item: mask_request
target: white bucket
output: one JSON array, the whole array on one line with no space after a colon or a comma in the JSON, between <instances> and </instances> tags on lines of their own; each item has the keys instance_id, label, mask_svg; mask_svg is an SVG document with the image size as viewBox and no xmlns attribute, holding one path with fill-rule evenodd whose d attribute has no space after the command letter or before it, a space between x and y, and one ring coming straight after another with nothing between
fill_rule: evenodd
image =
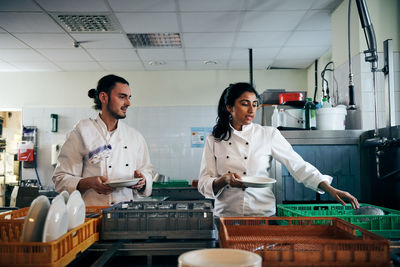
<instances>
[{"instance_id":1,"label":"white bucket","mask_svg":"<svg viewBox=\"0 0 400 267\"><path fill-rule=\"evenodd\" d=\"M345 130L345 122L346 122L345 118L347 114L347 110L344 108L338 107L334 107L336 108L320 108L316 110L316 125L318 130Z\"/></svg>"},{"instance_id":2,"label":"white bucket","mask_svg":"<svg viewBox=\"0 0 400 267\"><path fill-rule=\"evenodd\" d=\"M246 267L262 267L262 260L261 256L255 253L247 251L235 249L215 248L217 249L203 249L186 252L179 256L178 261L178 266L181 267Z\"/></svg>"}]
</instances>

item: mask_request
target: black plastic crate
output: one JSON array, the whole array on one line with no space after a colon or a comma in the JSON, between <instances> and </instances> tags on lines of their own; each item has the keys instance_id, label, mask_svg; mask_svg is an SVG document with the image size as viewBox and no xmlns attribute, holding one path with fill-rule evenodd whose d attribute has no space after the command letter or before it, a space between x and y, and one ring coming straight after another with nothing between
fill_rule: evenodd
<instances>
[{"instance_id":1,"label":"black plastic crate","mask_svg":"<svg viewBox=\"0 0 400 267\"><path fill-rule=\"evenodd\" d=\"M216 230L214 226L214 221L211 201L205 200L203 201L164 201L160 202L150 201L142 201L122 202L103 210L103 215L100 239L104 240L127 239L212 239L216 238Z\"/></svg>"}]
</instances>

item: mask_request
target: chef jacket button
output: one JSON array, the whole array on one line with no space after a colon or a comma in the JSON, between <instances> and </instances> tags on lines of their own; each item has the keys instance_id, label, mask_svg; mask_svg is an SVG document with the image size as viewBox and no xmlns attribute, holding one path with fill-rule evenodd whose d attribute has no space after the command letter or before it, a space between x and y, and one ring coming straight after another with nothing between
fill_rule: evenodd
<instances>
[{"instance_id":1,"label":"chef jacket button","mask_svg":"<svg viewBox=\"0 0 400 267\"><path fill-rule=\"evenodd\" d=\"M126 166L129 166L129 164L126 164Z\"/></svg>"},{"instance_id":2,"label":"chef jacket button","mask_svg":"<svg viewBox=\"0 0 400 267\"><path fill-rule=\"evenodd\" d=\"M124 146L125 149L127 149L127 146Z\"/></svg>"},{"instance_id":3,"label":"chef jacket button","mask_svg":"<svg viewBox=\"0 0 400 267\"><path fill-rule=\"evenodd\" d=\"M111 205L114 205L115 203L116 202L111 202Z\"/></svg>"},{"instance_id":4,"label":"chef jacket button","mask_svg":"<svg viewBox=\"0 0 400 267\"><path fill-rule=\"evenodd\" d=\"M225 157L228 158L229 158L229 156Z\"/></svg>"},{"instance_id":5,"label":"chef jacket button","mask_svg":"<svg viewBox=\"0 0 400 267\"><path fill-rule=\"evenodd\" d=\"M229 142L229 146L230 145L233 143Z\"/></svg>"},{"instance_id":6,"label":"chef jacket button","mask_svg":"<svg viewBox=\"0 0 400 267\"><path fill-rule=\"evenodd\" d=\"M226 186L227 189L229 189L229 186Z\"/></svg>"},{"instance_id":7,"label":"chef jacket button","mask_svg":"<svg viewBox=\"0 0 400 267\"><path fill-rule=\"evenodd\" d=\"M248 157L244 157L245 161L247 158Z\"/></svg>"},{"instance_id":8,"label":"chef jacket button","mask_svg":"<svg viewBox=\"0 0 400 267\"><path fill-rule=\"evenodd\" d=\"M230 173L230 171L227 172Z\"/></svg>"},{"instance_id":9,"label":"chef jacket button","mask_svg":"<svg viewBox=\"0 0 400 267\"><path fill-rule=\"evenodd\" d=\"M246 172L243 172L244 175L246 175Z\"/></svg>"},{"instance_id":10,"label":"chef jacket button","mask_svg":"<svg viewBox=\"0 0 400 267\"><path fill-rule=\"evenodd\" d=\"M246 145L249 145L248 141L247 143L246 141Z\"/></svg>"},{"instance_id":11,"label":"chef jacket button","mask_svg":"<svg viewBox=\"0 0 400 267\"><path fill-rule=\"evenodd\" d=\"M247 188L242 188L243 191L247 190L245 189Z\"/></svg>"},{"instance_id":12,"label":"chef jacket button","mask_svg":"<svg viewBox=\"0 0 400 267\"><path fill-rule=\"evenodd\" d=\"M110 164L109 168L113 167L111 166Z\"/></svg>"}]
</instances>

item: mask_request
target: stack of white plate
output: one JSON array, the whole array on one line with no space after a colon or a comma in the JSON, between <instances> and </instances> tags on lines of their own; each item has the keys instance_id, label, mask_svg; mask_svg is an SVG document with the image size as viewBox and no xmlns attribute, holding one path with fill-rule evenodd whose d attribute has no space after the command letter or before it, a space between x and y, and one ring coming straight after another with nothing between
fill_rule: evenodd
<instances>
[{"instance_id":1,"label":"stack of white plate","mask_svg":"<svg viewBox=\"0 0 400 267\"><path fill-rule=\"evenodd\" d=\"M51 204L46 196L39 196L32 202L24 223L21 240L23 242L48 242L56 240L65 234L70 230L84 223L85 217L85 205L83 200L79 191L74 191L71 195L66 191L64 191L52 200Z\"/></svg>"}]
</instances>

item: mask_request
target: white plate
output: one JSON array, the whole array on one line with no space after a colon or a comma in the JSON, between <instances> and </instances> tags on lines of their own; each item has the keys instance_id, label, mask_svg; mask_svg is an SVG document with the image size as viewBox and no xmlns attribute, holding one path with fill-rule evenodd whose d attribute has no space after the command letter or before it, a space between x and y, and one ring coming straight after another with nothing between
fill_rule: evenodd
<instances>
[{"instance_id":1,"label":"white plate","mask_svg":"<svg viewBox=\"0 0 400 267\"><path fill-rule=\"evenodd\" d=\"M114 180L103 184L113 187L128 187L136 185L142 178L131 178L129 179L124 179Z\"/></svg>"},{"instance_id":2,"label":"white plate","mask_svg":"<svg viewBox=\"0 0 400 267\"><path fill-rule=\"evenodd\" d=\"M47 197L42 195L34 199L29 209L28 213L25 217L21 238L21 242L38 242L42 241L43 228L50 206L50 202Z\"/></svg>"},{"instance_id":3,"label":"white plate","mask_svg":"<svg viewBox=\"0 0 400 267\"><path fill-rule=\"evenodd\" d=\"M67 203L68 217L68 230L70 230L84 223L85 218L86 214L85 208L85 204L83 200L79 191L75 190L76 191L73 191L69 198Z\"/></svg>"},{"instance_id":4,"label":"white plate","mask_svg":"<svg viewBox=\"0 0 400 267\"><path fill-rule=\"evenodd\" d=\"M53 241L57 239L66 233L68 228L68 213L67 208L65 204L63 196L58 195L56 198L54 198L51 205L47 215L43 230L42 241L45 242L49 242Z\"/></svg>"},{"instance_id":5,"label":"white plate","mask_svg":"<svg viewBox=\"0 0 400 267\"><path fill-rule=\"evenodd\" d=\"M64 200L67 205L68 200L70 196L70 193L69 195L68 191L65 190L60 193L60 194L64 199Z\"/></svg>"},{"instance_id":6,"label":"white plate","mask_svg":"<svg viewBox=\"0 0 400 267\"><path fill-rule=\"evenodd\" d=\"M242 182L246 187L261 188L267 187L272 185L272 184L276 183L276 180L268 177L263 177L249 176L245 176L240 178L242 178L242 179L237 181L239 181Z\"/></svg>"}]
</instances>

